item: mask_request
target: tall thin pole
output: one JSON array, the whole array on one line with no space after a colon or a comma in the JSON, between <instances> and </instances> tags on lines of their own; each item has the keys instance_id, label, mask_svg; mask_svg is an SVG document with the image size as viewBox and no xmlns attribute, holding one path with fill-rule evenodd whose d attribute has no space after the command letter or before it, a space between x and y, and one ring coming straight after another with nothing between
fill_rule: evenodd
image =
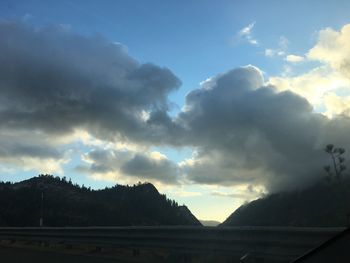
<instances>
[{"instance_id":1,"label":"tall thin pole","mask_svg":"<svg viewBox=\"0 0 350 263\"><path fill-rule=\"evenodd\" d=\"M40 221L39 223L41 228L43 225L43 216L44 202L44 192L42 192L41 197L41 209Z\"/></svg>"}]
</instances>

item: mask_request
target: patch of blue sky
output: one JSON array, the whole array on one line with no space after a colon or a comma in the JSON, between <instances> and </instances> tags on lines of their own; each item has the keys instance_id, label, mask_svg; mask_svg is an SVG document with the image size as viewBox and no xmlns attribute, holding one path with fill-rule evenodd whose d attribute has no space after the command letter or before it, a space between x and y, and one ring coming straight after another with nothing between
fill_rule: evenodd
<instances>
[{"instance_id":1,"label":"patch of blue sky","mask_svg":"<svg viewBox=\"0 0 350 263\"><path fill-rule=\"evenodd\" d=\"M0 177L0 181L7 182L19 182L38 175L38 173L34 171L27 171L21 170L17 168L12 168L14 167L4 165L0 165L0 171L1 175Z\"/></svg>"}]
</instances>

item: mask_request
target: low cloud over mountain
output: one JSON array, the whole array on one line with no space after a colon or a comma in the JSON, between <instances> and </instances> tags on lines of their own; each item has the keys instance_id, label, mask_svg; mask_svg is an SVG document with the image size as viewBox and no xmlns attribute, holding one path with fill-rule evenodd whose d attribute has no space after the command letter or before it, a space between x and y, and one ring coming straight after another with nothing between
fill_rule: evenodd
<instances>
[{"instance_id":1,"label":"low cloud over mountain","mask_svg":"<svg viewBox=\"0 0 350 263\"><path fill-rule=\"evenodd\" d=\"M272 86L266 86L260 70L252 66L242 67L211 78L200 87L188 94L184 109L179 115L177 121L188 130L184 139L185 143L193 145L197 150L196 156L183 163L182 167L190 179L199 183L218 184L231 184L248 183L265 185L269 190L293 187L312 181L322 173L322 164L326 163L323 146L329 142L338 143L346 147L350 144L346 134L350 127L349 118L340 116L331 120L320 114L314 112L312 107L306 99L289 91L279 92Z\"/></svg>"}]
</instances>

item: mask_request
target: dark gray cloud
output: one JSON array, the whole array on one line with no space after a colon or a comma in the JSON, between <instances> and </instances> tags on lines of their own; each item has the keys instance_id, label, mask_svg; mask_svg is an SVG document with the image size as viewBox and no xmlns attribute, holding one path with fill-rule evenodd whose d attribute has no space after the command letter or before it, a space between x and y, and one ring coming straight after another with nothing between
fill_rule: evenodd
<instances>
[{"instance_id":1,"label":"dark gray cloud","mask_svg":"<svg viewBox=\"0 0 350 263\"><path fill-rule=\"evenodd\" d=\"M61 170L60 164L64 155L64 144L68 143L56 138L70 135L76 130L84 130L101 140L131 140L146 144L156 140L154 134L143 116L155 112L165 114L169 107L168 94L179 87L180 81L169 69L150 64L141 64L130 56L120 44L111 43L99 35L91 36L78 35L61 26L34 28L24 24L9 22L0 22L0 157L1 163L40 168L39 161L32 159L51 160L49 166ZM100 163L92 169L108 169Z\"/></svg>"},{"instance_id":2,"label":"dark gray cloud","mask_svg":"<svg viewBox=\"0 0 350 263\"><path fill-rule=\"evenodd\" d=\"M169 183L175 183L178 178L178 166L170 160L164 158L158 159L152 158L146 155L138 153L133 156L133 158L126 162L122 165L121 170L124 173L131 176L139 176L146 179L155 179L162 182Z\"/></svg>"},{"instance_id":3,"label":"dark gray cloud","mask_svg":"<svg viewBox=\"0 0 350 263\"><path fill-rule=\"evenodd\" d=\"M84 155L83 160L88 164L77 167L77 170L86 173L104 176L108 177L107 173L115 173L116 177L115 179L118 180L118 176L121 176L146 180L156 181L168 184L174 184L178 183L179 175L179 169L177 165L158 153L139 153L134 151L126 150L99 149L91 151Z\"/></svg>"},{"instance_id":4,"label":"dark gray cloud","mask_svg":"<svg viewBox=\"0 0 350 263\"><path fill-rule=\"evenodd\" d=\"M272 86L264 86L262 74L258 69L252 66L242 67L217 76L204 83L201 88L194 90L187 95L185 108L178 116L176 121L188 130L186 136L182 138L184 144L196 146L197 156L191 161L181 166L188 178L196 182L212 184L230 184L249 183L265 185L270 191L292 188L309 183L323 176L322 166L327 161L327 157L322 150L327 143L334 143L345 147L350 146L349 140L346 136L346 131L350 130L350 120L345 117L340 117L330 120L320 114L315 113L307 100L291 92L277 92Z\"/></svg>"},{"instance_id":5,"label":"dark gray cloud","mask_svg":"<svg viewBox=\"0 0 350 263\"><path fill-rule=\"evenodd\" d=\"M21 157L44 158L51 158L58 159L62 157L62 154L57 150L51 146L46 144L42 144L40 145L35 143L33 144L25 140L16 140L12 137L8 138L1 136L0 143L0 158L16 158Z\"/></svg>"},{"instance_id":6,"label":"dark gray cloud","mask_svg":"<svg viewBox=\"0 0 350 263\"><path fill-rule=\"evenodd\" d=\"M60 144L56 144L48 137L43 134L37 133L33 131L23 131L7 130L3 127L1 127L0 132L0 169L11 170L15 169L24 170L35 170L41 173L50 173L54 172L59 173L63 173L62 166L68 159L68 152L66 152Z\"/></svg>"},{"instance_id":7,"label":"dark gray cloud","mask_svg":"<svg viewBox=\"0 0 350 263\"><path fill-rule=\"evenodd\" d=\"M77 128L87 129L91 133L98 137L105 139L111 139L117 136L125 136L138 140L145 140L147 130L145 120L141 118L142 112L164 111L168 110L168 94L179 87L180 81L174 76L170 70L151 64L140 64L126 53L122 46L108 41L100 36L87 37L75 34L62 27L33 28L22 24L1 22L0 30L0 122L9 129L35 129L54 134L68 133Z\"/></svg>"},{"instance_id":8,"label":"dark gray cloud","mask_svg":"<svg viewBox=\"0 0 350 263\"><path fill-rule=\"evenodd\" d=\"M63 161L65 154L59 145L55 145L48 140L48 138L41 134L36 134L31 131L24 132L10 131L3 128L0 131L0 164L10 166L18 163L31 166L30 163L33 163L33 159L42 160L44 161L49 159L53 161L55 159L58 163Z\"/></svg>"}]
</instances>

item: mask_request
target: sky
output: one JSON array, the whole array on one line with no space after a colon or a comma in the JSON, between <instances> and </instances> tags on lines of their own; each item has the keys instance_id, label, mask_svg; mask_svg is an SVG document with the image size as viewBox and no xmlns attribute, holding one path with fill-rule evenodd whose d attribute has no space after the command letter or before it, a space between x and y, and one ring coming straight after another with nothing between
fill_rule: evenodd
<instances>
[{"instance_id":1,"label":"sky","mask_svg":"<svg viewBox=\"0 0 350 263\"><path fill-rule=\"evenodd\" d=\"M73 182L98 189L117 184L134 184L140 182L152 182L161 192L187 206L198 219L223 221L240 205L270 193L306 187L326 175L322 168L329 161L323 149L329 142L350 150L348 133L350 126L350 1L158 1L87 1L72 0L50 1L13 1L1 0L0 8L0 181L19 181L42 173L71 178Z\"/></svg>"}]
</instances>

